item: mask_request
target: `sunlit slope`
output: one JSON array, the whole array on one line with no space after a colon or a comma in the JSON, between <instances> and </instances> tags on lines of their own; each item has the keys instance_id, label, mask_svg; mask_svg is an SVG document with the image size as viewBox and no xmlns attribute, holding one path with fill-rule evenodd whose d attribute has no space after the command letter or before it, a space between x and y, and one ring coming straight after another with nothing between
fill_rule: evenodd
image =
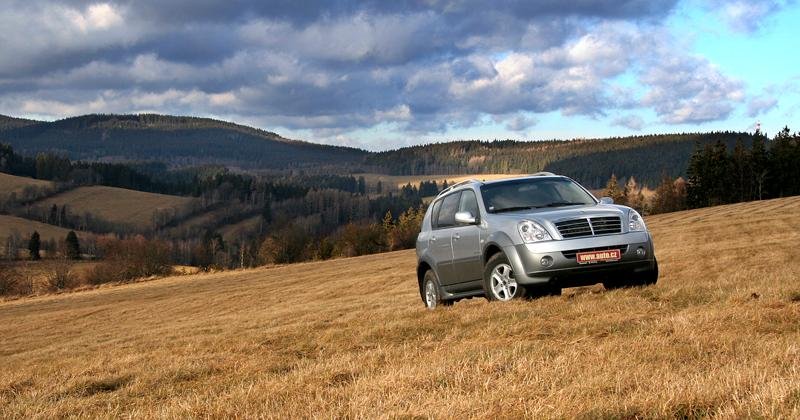
<instances>
[{"instance_id":1,"label":"sunlit slope","mask_svg":"<svg viewBox=\"0 0 800 420\"><path fill-rule=\"evenodd\" d=\"M339 417L626 417L700 416L794 418L800 414L800 257L800 197L668 214L647 219L655 238L662 276L656 287L606 292L600 287L567 290L564 296L494 305L477 299L432 312L424 311L416 289L413 251L256 270L178 277L130 285L0 304L0 417L111 415L178 417L192 416Z\"/></svg>"},{"instance_id":2,"label":"sunlit slope","mask_svg":"<svg viewBox=\"0 0 800 420\"><path fill-rule=\"evenodd\" d=\"M158 212L169 214L179 214L183 211L187 211L195 200L194 198L152 193L105 186L89 186L76 188L56 195L36 203L46 209L53 205L60 207L66 205L69 213L73 215L81 215L89 213L106 221L123 225L131 225L137 228L145 229L153 225L154 215Z\"/></svg>"},{"instance_id":3,"label":"sunlit slope","mask_svg":"<svg viewBox=\"0 0 800 420\"><path fill-rule=\"evenodd\" d=\"M41 180L25 177L15 176L0 172L0 196L6 195L12 193L19 195L27 188L53 188L53 183L49 181Z\"/></svg>"},{"instance_id":4,"label":"sunlit slope","mask_svg":"<svg viewBox=\"0 0 800 420\"><path fill-rule=\"evenodd\" d=\"M6 241L9 236L18 235L23 241L19 246L23 249L27 249L29 238L34 231L39 232L41 240L48 241L52 239L58 241L64 240L70 229L60 227L26 219L7 215L0 215L0 240ZM85 237L92 234L78 231L77 234L81 237ZM1 243L0 248L4 248L6 244Z\"/></svg>"}]
</instances>

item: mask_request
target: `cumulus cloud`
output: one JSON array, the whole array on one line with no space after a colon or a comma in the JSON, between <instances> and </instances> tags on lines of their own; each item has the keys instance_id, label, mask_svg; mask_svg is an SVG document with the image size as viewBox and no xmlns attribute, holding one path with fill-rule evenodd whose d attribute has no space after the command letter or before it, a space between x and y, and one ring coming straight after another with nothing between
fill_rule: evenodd
<instances>
[{"instance_id":1,"label":"cumulus cloud","mask_svg":"<svg viewBox=\"0 0 800 420\"><path fill-rule=\"evenodd\" d=\"M56 118L90 112L156 112L217 116L258 124L268 129L276 126L307 131L337 141L358 129L387 124L400 133L427 134L494 121L512 131L523 131L537 124L536 113L556 112L602 118L644 106L655 111L662 122L673 124L705 122L727 117L743 97L744 84L729 77L704 58L691 56L659 25L675 6L675 1L622 0L586 0L581 2L508 0L496 2L490 10L475 0L436 2L334 1L284 2L193 0L100 0L11 0L0 19L0 113ZM642 120L630 114L610 122L641 130ZM637 86L619 85L617 78L629 74Z\"/></svg>"}]
</instances>

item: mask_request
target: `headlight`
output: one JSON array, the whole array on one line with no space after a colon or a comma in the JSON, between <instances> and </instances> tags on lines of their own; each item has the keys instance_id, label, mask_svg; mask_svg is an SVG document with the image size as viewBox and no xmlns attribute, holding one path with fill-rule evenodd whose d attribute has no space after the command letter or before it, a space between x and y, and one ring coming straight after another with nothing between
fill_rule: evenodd
<instances>
[{"instance_id":1,"label":"headlight","mask_svg":"<svg viewBox=\"0 0 800 420\"><path fill-rule=\"evenodd\" d=\"M643 219L639 213L632 209L629 212L629 231L645 231L646 227Z\"/></svg>"},{"instance_id":2,"label":"headlight","mask_svg":"<svg viewBox=\"0 0 800 420\"><path fill-rule=\"evenodd\" d=\"M526 220L519 223L518 228L519 232L524 243L532 243L542 241L550 240L552 239L549 233L539 224L535 222Z\"/></svg>"}]
</instances>

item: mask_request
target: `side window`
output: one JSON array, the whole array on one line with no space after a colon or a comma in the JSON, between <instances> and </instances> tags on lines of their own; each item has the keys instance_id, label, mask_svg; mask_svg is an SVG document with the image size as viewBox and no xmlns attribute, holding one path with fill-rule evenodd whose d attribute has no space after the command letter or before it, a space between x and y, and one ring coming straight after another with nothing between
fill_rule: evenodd
<instances>
[{"instance_id":1,"label":"side window","mask_svg":"<svg viewBox=\"0 0 800 420\"><path fill-rule=\"evenodd\" d=\"M433 207L431 211L431 224L432 228L436 228L438 225L438 221L439 211L441 206L442 200L437 200L433 205Z\"/></svg>"},{"instance_id":2,"label":"side window","mask_svg":"<svg viewBox=\"0 0 800 420\"><path fill-rule=\"evenodd\" d=\"M458 210L460 198L460 193L454 193L447 196L443 199L436 226L440 228L454 226L455 224L455 214Z\"/></svg>"},{"instance_id":3,"label":"side window","mask_svg":"<svg viewBox=\"0 0 800 420\"><path fill-rule=\"evenodd\" d=\"M476 219L480 218L477 200L475 193L471 190L464 190L461 194L460 202L458 212L470 212Z\"/></svg>"}]
</instances>

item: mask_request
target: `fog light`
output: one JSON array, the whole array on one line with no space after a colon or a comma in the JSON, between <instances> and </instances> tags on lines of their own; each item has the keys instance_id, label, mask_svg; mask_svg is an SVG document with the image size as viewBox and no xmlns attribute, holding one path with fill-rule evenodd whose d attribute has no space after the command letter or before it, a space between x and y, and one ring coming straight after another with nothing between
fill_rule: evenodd
<instances>
[{"instance_id":1,"label":"fog light","mask_svg":"<svg viewBox=\"0 0 800 420\"><path fill-rule=\"evenodd\" d=\"M553 258L549 256L545 256L541 258L540 263L543 267L547 267L551 266L553 262Z\"/></svg>"},{"instance_id":2,"label":"fog light","mask_svg":"<svg viewBox=\"0 0 800 420\"><path fill-rule=\"evenodd\" d=\"M644 257L646 254L646 250L642 247L638 247L636 251L636 255L639 257Z\"/></svg>"}]
</instances>

